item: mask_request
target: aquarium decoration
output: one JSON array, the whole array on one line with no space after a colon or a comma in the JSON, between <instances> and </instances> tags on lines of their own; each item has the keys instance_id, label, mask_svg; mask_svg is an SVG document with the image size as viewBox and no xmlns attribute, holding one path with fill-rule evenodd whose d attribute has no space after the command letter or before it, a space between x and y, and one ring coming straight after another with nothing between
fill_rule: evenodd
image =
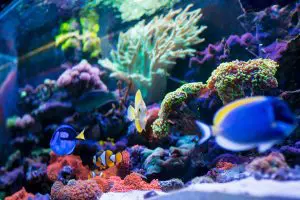
<instances>
[{"instance_id":1,"label":"aquarium decoration","mask_svg":"<svg viewBox=\"0 0 300 200\"><path fill-rule=\"evenodd\" d=\"M6 72L12 65L15 70L13 84L9 73L0 74L4 81L0 87L0 200L64 200L173 199L261 199L300 199L300 56L300 1L218 0L211 1L191 0L39 0L35 1L13 1L0 8L0 72Z\"/></svg>"},{"instance_id":2,"label":"aquarium decoration","mask_svg":"<svg viewBox=\"0 0 300 200\"><path fill-rule=\"evenodd\" d=\"M77 51L82 52L88 55L88 58L98 58L101 53L101 40L98 34L100 27L98 23L99 19L99 15L93 11L83 12L81 17L79 19L73 18L65 22L63 22L60 26L58 35L55 38L55 42L56 46L60 46L62 51L67 51L72 49Z\"/></svg>"},{"instance_id":3,"label":"aquarium decoration","mask_svg":"<svg viewBox=\"0 0 300 200\"><path fill-rule=\"evenodd\" d=\"M137 24L124 33L120 33L117 48L117 50L111 50L111 60L107 58L99 61L99 64L105 68L111 71L110 77L114 77L118 79L126 81L128 83L132 81L135 89L140 89L144 97L149 101L160 100L166 88L167 77L172 68L175 64L176 58L183 58L189 55L193 55L195 51L191 46L203 42L204 38L199 38L199 36L206 28L206 26L198 26L198 22L202 16L200 8L193 11L189 11L192 6L191 4L184 9L172 10L165 16L157 16L148 23L142 21Z\"/></svg>"}]
</instances>

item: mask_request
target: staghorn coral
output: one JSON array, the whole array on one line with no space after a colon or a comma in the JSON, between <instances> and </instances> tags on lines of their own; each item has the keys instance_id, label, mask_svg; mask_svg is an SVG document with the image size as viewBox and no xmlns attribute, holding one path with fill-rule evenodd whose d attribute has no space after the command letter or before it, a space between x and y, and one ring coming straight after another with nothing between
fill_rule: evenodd
<instances>
[{"instance_id":1,"label":"staghorn coral","mask_svg":"<svg viewBox=\"0 0 300 200\"><path fill-rule=\"evenodd\" d=\"M124 80L128 83L132 81L134 88L139 88L144 96L149 101L159 100L164 92L166 85L166 78L168 73L175 64L175 60L178 58L183 58L188 55L191 55L196 51L189 46L201 43L204 39L197 36L205 30L205 26L198 27L197 24L202 15L201 14L201 9L189 11L192 6L192 3L183 10L172 10L165 16L157 16L147 24L143 20L123 34L120 32L117 50L111 51L111 60L107 59L99 60L99 64L113 72L109 76Z\"/></svg>"},{"instance_id":2,"label":"staghorn coral","mask_svg":"<svg viewBox=\"0 0 300 200\"><path fill-rule=\"evenodd\" d=\"M168 118L172 110L174 110L179 107L185 102L194 97L198 96L205 91L206 91L206 85L200 82L194 82L196 83L191 83L185 84L173 92L168 93L163 100L161 104L161 108L158 114L159 118L154 121L152 125L153 133L157 138L161 138L167 135L169 132L170 124L169 126Z\"/></svg>"},{"instance_id":3,"label":"staghorn coral","mask_svg":"<svg viewBox=\"0 0 300 200\"><path fill-rule=\"evenodd\" d=\"M34 198L34 195L30 193L27 193L27 192L24 187L21 190L15 193L11 196L5 198L5 200L26 200L30 198Z\"/></svg>"},{"instance_id":4,"label":"staghorn coral","mask_svg":"<svg viewBox=\"0 0 300 200\"><path fill-rule=\"evenodd\" d=\"M107 91L107 88L105 84L101 81L100 77L102 74L98 68L96 67L91 66L86 60L82 60L80 63L70 69L68 69L58 78L57 83L58 87L61 88L65 88L71 95L78 96L87 91L94 89L99 89L103 91Z\"/></svg>"},{"instance_id":5,"label":"staghorn coral","mask_svg":"<svg viewBox=\"0 0 300 200\"><path fill-rule=\"evenodd\" d=\"M96 182L93 180L80 180L76 181L74 180L70 180L67 185L63 185L63 183L59 181L56 181L53 185L51 189L51 199L54 200L60 200L64 199L73 200L81 200L85 199L94 200L100 199L102 193Z\"/></svg>"},{"instance_id":6,"label":"staghorn coral","mask_svg":"<svg viewBox=\"0 0 300 200\"><path fill-rule=\"evenodd\" d=\"M75 174L76 179L80 179L83 180L88 178L89 170L87 166L83 166L82 162L79 156L72 155L64 156L60 156L62 157L55 155L52 151L51 153L51 157L49 166L47 168L47 172L48 178L52 181L56 181L58 178L60 172L64 167L65 166L70 166L73 170L74 176Z\"/></svg>"},{"instance_id":7,"label":"staghorn coral","mask_svg":"<svg viewBox=\"0 0 300 200\"><path fill-rule=\"evenodd\" d=\"M217 69L213 71L211 76L207 82L207 87L211 90L217 92L224 104L228 103L236 99L244 97L249 95L253 95L257 94L262 91L278 87L277 79L275 78L275 74L279 66L275 61L268 59L255 59L253 60L249 60L248 62L238 61L223 63L217 67Z\"/></svg>"}]
</instances>

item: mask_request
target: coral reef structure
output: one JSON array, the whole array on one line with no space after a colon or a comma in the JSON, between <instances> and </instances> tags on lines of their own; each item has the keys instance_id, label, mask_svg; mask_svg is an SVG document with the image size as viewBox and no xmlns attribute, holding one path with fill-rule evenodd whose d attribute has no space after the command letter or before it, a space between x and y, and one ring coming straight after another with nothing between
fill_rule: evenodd
<instances>
[{"instance_id":1,"label":"coral reef structure","mask_svg":"<svg viewBox=\"0 0 300 200\"><path fill-rule=\"evenodd\" d=\"M268 59L254 59L247 62L240 61L236 61L225 63L223 63L217 67L217 69L213 71L211 76L207 82L207 87L211 90L217 92L224 104L228 103L236 99L252 95L258 94L262 91L274 88L277 88L278 84L275 74L279 66L275 61Z\"/></svg>"},{"instance_id":2,"label":"coral reef structure","mask_svg":"<svg viewBox=\"0 0 300 200\"><path fill-rule=\"evenodd\" d=\"M177 58L183 58L188 55L191 55L196 51L189 46L201 43L204 39L198 37L206 27L197 25L199 20L202 17L200 8L193 11L189 11L192 6L191 4L184 9L172 10L165 16L156 16L147 24L143 21L142 21L124 33L120 33L117 48L117 50L111 51L111 60L107 59L99 60L99 64L113 72L109 76L124 80L128 83L132 81L135 88L139 88L148 101L160 100L161 96L164 92L166 88L166 81L168 73L174 64ZM156 97L153 95L160 95Z\"/></svg>"}]
</instances>

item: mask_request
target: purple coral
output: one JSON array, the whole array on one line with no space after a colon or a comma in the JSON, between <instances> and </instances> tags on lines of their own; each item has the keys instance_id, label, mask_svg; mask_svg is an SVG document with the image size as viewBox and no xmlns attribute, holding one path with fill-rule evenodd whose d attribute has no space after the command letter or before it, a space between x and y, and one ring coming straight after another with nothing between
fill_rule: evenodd
<instances>
[{"instance_id":1,"label":"purple coral","mask_svg":"<svg viewBox=\"0 0 300 200\"><path fill-rule=\"evenodd\" d=\"M31 115L27 114L26 114L22 117L17 117L16 120L15 124L16 128L25 129L26 129L32 126L33 124L34 126L35 120Z\"/></svg>"},{"instance_id":2,"label":"purple coral","mask_svg":"<svg viewBox=\"0 0 300 200\"><path fill-rule=\"evenodd\" d=\"M73 67L69 69L68 69L58 78L57 83L58 87L63 88L64 88L71 94L75 96L79 96L80 95L84 92L94 89L99 89L104 91L108 90L105 84L101 81L100 77L103 73L96 67L94 67L87 62L86 60L82 60L80 63Z\"/></svg>"},{"instance_id":3,"label":"purple coral","mask_svg":"<svg viewBox=\"0 0 300 200\"><path fill-rule=\"evenodd\" d=\"M205 50L197 52L196 58L195 56L191 58L189 66L191 67L193 63L197 63L198 65L202 65L206 63L212 64L210 63L219 64L224 61L237 59L239 55L245 53L249 55L249 59L250 58L254 56L248 51L253 51L257 48L257 44L258 44L254 36L250 33L246 33L240 36L236 35L232 35L227 39L222 41L215 44L209 44L207 48Z\"/></svg>"}]
</instances>

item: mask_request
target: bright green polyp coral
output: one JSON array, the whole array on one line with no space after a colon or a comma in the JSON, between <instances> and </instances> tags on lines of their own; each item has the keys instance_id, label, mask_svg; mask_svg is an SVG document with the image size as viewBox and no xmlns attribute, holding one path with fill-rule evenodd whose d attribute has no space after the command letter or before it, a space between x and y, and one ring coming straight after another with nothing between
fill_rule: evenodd
<instances>
[{"instance_id":1,"label":"bright green polyp coral","mask_svg":"<svg viewBox=\"0 0 300 200\"><path fill-rule=\"evenodd\" d=\"M117 50L111 50L111 60L107 59L101 60L99 62L103 67L112 71L111 76L128 82L132 82L136 89L140 89L144 97L149 101L160 100L165 90L167 80L166 79L168 73L176 63L176 59L183 58L188 55L192 55L196 50L189 47L200 43L205 39L197 37L207 28L204 26L198 26L199 19L201 18L201 10L197 9L193 11L189 11L193 4L191 4L185 8L187 9L171 10L166 16L157 16L147 24L143 21L142 21L124 33L120 33L117 48Z\"/></svg>"},{"instance_id":2,"label":"bright green polyp coral","mask_svg":"<svg viewBox=\"0 0 300 200\"><path fill-rule=\"evenodd\" d=\"M182 85L181 87L174 91L167 94L161 104L161 107L158 115L159 117L160 118L156 119L152 125L152 130L156 137L160 138L165 136L169 133L169 129L170 125L169 126L168 118L171 112L182 105L182 103L186 102L190 99L201 94L202 91L206 89L206 85L201 82L197 82L193 83L190 83Z\"/></svg>"},{"instance_id":3,"label":"bright green polyp coral","mask_svg":"<svg viewBox=\"0 0 300 200\"><path fill-rule=\"evenodd\" d=\"M269 89L278 87L277 79L275 78L275 74L279 65L275 61L268 59L254 59L247 62L241 61L236 61L224 63L217 67L217 69L213 71L211 76L207 82L208 88L212 90L217 92L224 104L228 103L232 101L246 96L258 94L260 92Z\"/></svg>"},{"instance_id":4,"label":"bright green polyp coral","mask_svg":"<svg viewBox=\"0 0 300 200\"><path fill-rule=\"evenodd\" d=\"M61 46L62 51L66 51L70 49L76 49L88 54L90 58L96 58L100 56L101 50L101 40L97 35L100 29L98 22L99 18L98 13L91 11L83 14L84 16L77 19L72 19L66 22L62 23L59 30L59 34L55 38L56 46Z\"/></svg>"}]
</instances>

